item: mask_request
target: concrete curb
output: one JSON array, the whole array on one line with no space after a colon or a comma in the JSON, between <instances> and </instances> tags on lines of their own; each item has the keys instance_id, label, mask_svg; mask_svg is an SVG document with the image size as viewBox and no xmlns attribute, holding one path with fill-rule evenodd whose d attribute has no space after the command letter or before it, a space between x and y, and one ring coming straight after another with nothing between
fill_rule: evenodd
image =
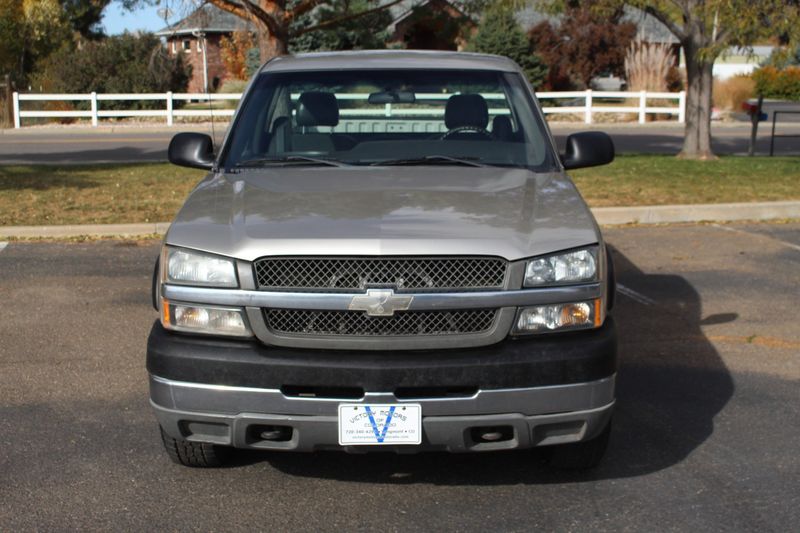
<instances>
[{"instance_id":1,"label":"concrete curb","mask_svg":"<svg viewBox=\"0 0 800 533\"><path fill-rule=\"evenodd\" d=\"M603 225L676 223L713 221L724 222L743 220L764 220L794 218L800 218L800 201L782 201L778 202L766 202L710 204L650 206L614 207L606 207L594 208L592 210L599 224Z\"/></svg>"},{"instance_id":2,"label":"concrete curb","mask_svg":"<svg viewBox=\"0 0 800 533\"><path fill-rule=\"evenodd\" d=\"M170 225L169 221L160 223L126 224L67 225L51 226L6 226L0 227L0 237L31 238L57 238L87 236L130 236L154 234L165 234Z\"/></svg>"},{"instance_id":3,"label":"concrete curb","mask_svg":"<svg viewBox=\"0 0 800 533\"><path fill-rule=\"evenodd\" d=\"M800 201L712 204L592 208L592 211L600 225L685 223L710 221L723 222L745 220L763 220L795 218L800 219ZM130 224L81 225L45 226L8 226L0 227L0 238L58 238L88 236L130 236L154 234L164 234L170 226L169 222Z\"/></svg>"}]
</instances>

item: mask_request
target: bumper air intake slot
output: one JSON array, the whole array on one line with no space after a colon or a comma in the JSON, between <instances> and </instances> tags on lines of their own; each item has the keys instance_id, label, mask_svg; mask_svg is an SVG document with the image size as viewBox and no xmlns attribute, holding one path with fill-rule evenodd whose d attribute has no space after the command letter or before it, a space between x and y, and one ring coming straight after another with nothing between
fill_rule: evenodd
<instances>
[{"instance_id":1,"label":"bumper air intake slot","mask_svg":"<svg viewBox=\"0 0 800 533\"><path fill-rule=\"evenodd\" d=\"M280 388L283 395L288 397L307 398L353 399L359 399L364 397L364 389L357 387L307 386L287 385Z\"/></svg>"},{"instance_id":2,"label":"bumper air intake slot","mask_svg":"<svg viewBox=\"0 0 800 533\"><path fill-rule=\"evenodd\" d=\"M394 395L399 399L418 399L441 398L466 398L474 396L478 391L478 386L455 386L451 387L402 387L398 388L394 391Z\"/></svg>"}]
</instances>

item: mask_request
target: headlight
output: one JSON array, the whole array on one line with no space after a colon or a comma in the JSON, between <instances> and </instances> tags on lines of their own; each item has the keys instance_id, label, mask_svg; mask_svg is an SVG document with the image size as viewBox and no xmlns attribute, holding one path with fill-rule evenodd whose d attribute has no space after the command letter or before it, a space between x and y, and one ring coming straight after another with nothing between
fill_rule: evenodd
<instances>
[{"instance_id":1,"label":"headlight","mask_svg":"<svg viewBox=\"0 0 800 533\"><path fill-rule=\"evenodd\" d=\"M196 333L248 337L252 334L246 323L241 309L216 307L193 304L172 303L162 298L161 321L163 326L167 329Z\"/></svg>"},{"instance_id":2,"label":"headlight","mask_svg":"<svg viewBox=\"0 0 800 533\"><path fill-rule=\"evenodd\" d=\"M524 287L530 287L596 281L597 277L597 246L590 248L532 259L527 263L525 272Z\"/></svg>"},{"instance_id":3,"label":"headlight","mask_svg":"<svg viewBox=\"0 0 800 533\"><path fill-rule=\"evenodd\" d=\"M599 327L604 321L602 299L596 299L583 302L556 304L522 308L518 314L515 329L515 333L542 333L567 330L584 329Z\"/></svg>"},{"instance_id":4,"label":"headlight","mask_svg":"<svg viewBox=\"0 0 800 533\"><path fill-rule=\"evenodd\" d=\"M238 287L234 261L229 259L188 250L166 247L164 264L166 265L164 281L177 283L217 287Z\"/></svg>"}]
</instances>

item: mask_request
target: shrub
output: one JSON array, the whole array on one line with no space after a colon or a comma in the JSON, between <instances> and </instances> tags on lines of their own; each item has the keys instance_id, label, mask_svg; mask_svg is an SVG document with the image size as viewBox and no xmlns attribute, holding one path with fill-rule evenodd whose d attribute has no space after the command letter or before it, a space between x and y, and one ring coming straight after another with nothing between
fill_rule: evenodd
<instances>
[{"instance_id":1,"label":"shrub","mask_svg":"<svg viewBox=\"0 0 800 533\"><path fill-rule=\"evenodd\" d=\"M667 91L672 92L678 92L684 90L685 86L685 73L683 69L673 65L669 69L666 76L666 81Z\"/></svg>"},{"instance_id":2,"label":"shrub","mask_svg":"<svg viewBox=\"0 0 800 533\"><path fill-rule=\"evenodd\" d=\"M666 44L656 43L645 43L638 39L630 45L625 58L625 70L628 83L628 90L633 91L667 91L667 77L673 62L670 46Z\"/></svg>"},{"instance_id":3,"label":"shrub","mask_svg":"<svg viewBox=\"0 0 800 533\"><path fill-rule=\"evenodd\" d=\"M42 106L44 110L51 111L72 111L76 109L72 102L64 101L47 101ZM71 124L77 122L78 118L68 117L51 118L49 121L61 124Z\"/></svg>"},{"instance_id":4,"label":"shrub","mask_svg":"<svg viewBox=\"0 0 800 533\"><path fill-rule=\"evenodd\" d=\"M781 70L771 66L765 66L754 71L752 75L755 85L756 94L769 98L797 101L800 101L800 67L791 67Z\"/></svg>"},{"instance_id":5,"label":"shrub","mask_svg":"<svg viewBox=\"0 0 800 533\"><path fill-rule=\"evenodd\" d=\"M800 45L794 48L784 47L775 47L765 62L763 66L771 66L779 69L783 69L790 66L800 66Z\"/></svg>"},{"instance_id":6,"label":"shrub","mask_svg":"<svg viewBox=\"0 0 800 533\"><path fill-rule=\"evenodd\" d=\"M260 52L258 48L251 48L247 53L246 61L247 75L248 79L257 72L260 67L262 63L260 57Z\"/></svg>"},{"instance_id":7,"label":"shrub","mask_svg":"<svg viewBox=\"0 0 800 533\"><path fill-rule=\"evenodd\" d=\"M755 83L749 75L738 75L724 80L714 80L713 97L714 106L721 109L736 111L741 110L741 104L755 95Z\"/></svg>"},{"instance_id":8,"label":"shrub","mask_svg":"<svg viewBox=\"0 0 800 533\"><path fill-rule=\"evenodd\" d=\"M152 34L133 35L128 33L94 42L82 42L78 50L69 42L47 58L37 76L37 84L43 91L71 93L140 93L173 91L178 92L186 91L192 67L183 63L181 55L170 57L160 40ZM151 101L127 102L103 101L104 109L124 108L130 109L132 103L141 108L163 107L163 102Z\"/></svg>"},{"instance_id":9,"label":"shrub","mask_svg":"<svg viewBox=\"0 0 800 533\"><path fill-rule=\"evenodd\" d=\"M548 69L540 57L530 49L530 45L524 33L514 18L513 12L509 8L495 7L487 10L479 25L476 33L470 40L467 47L469 51L500 55L508 57L517 63L523 70L534 88L541 86L546 77Z\"/></svg>"},{"instance_id":10,"label":"shrub","mask_svg":"<svg viewBox=\"0 0 800 533\"><path fill-rule=\"evenodd\" d=\"M621 22L623 11L619 9L607 16L600 16L589 7L569 4L566 8L563 19L556 25L546 20L532 27L527 33L533 50L542 57L549 68L546 87L551 90L588 89L592 79L600 75L608 74L620 76L624 75L624 61L626 50L636 34L636 25L629 22Z\"/></svg>"},{"instance_id":11,"label":"shrub","mask_svg":"<svg viewBox=\"0 0 800 533\"><path fill-rule=\"evenodd\" d=\"M245 80L249 78L248 57L249 51L257 46L254 35L247 31L236 31L229 37L224 35L220 40L220 55L228 73L234 78L240 80Z\"/></svg>"}]
</instances>

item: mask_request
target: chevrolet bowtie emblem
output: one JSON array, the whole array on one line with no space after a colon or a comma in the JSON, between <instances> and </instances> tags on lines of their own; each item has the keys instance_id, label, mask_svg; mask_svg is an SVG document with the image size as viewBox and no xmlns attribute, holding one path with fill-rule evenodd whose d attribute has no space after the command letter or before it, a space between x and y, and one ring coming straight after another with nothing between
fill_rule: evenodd
<instances>
[{"instance_id":1,"label":"chevrolet bowtie emblem","mask_svg":"<svg viewBox=\"0 0 800 533\"><path fill-rule=\"evenodd\" d=\"M368 289L365 295L358 295L353 297L348 308L354 311L365 311L368 316L393 316L396 311L408 310L413 299L413 296L396 295L392 289Z\"/></svg>"}]
</instances>

